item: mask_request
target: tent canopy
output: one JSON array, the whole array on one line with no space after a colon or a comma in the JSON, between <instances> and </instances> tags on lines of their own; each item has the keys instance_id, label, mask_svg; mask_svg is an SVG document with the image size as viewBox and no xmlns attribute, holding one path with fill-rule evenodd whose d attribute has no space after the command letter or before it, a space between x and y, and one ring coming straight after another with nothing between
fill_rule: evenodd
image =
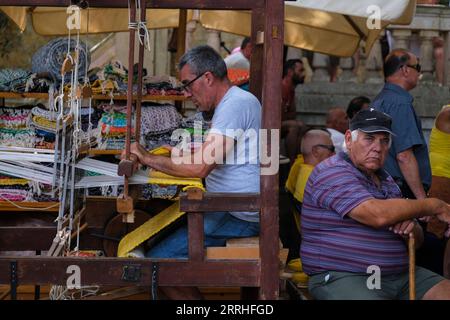
<instances>
[{"instance_id":1,"label":"tent canopy","mask_svg":"<svg viewBox=\"0 0 450 320\"><path fill-rule=\"evenodd\" d=\"M416 0L358 0L298 0L285 3L285 45L338 56L351 56L357 49L361 40L363 41L368 52L384 27L390 24L410 24L414 15ZM31 21L36 32L43 35L61 35L69 33L66 24L68 16L65 8L47 7L0 7L23 31L26 27L27 19L27 13L31 11ZM217 10L200 10L198 15L193 15L193 10L188 10L188 21L195 17L206 28L228 32L249 37L251 29L251 12L247 11ZM81 33L119 32L128 30L128 9L120 9L90 8L81 11ZM147 9L147 24L149 28L173 28L178 26L179 9ZM380 18L378 28L373 29L369 28L375 17Z\"/></svg>"}]
</instances>

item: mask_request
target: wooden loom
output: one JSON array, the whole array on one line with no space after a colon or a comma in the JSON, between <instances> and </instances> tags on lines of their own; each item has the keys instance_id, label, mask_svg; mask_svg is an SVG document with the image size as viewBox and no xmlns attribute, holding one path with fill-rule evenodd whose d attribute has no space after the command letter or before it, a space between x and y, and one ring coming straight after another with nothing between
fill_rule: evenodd
<instances>
[{"instance_id":1,"label":"wooden loom","mask_svg":"<svg viewBox=\"0 0 450 320\"><path fill-rule=\"evenodd\" d=\"M278 174L261 176L261 191L259 195L249 194L215 194L205 193L199 200L185 195L181 199L181 210L188 212L189 248L189 261L141 259L57 257L0 257L0 283L9 284L13 287L19 284L65 284L68 276L66 272L68 266L75 264L81 268L83 285L93 284L123 286L135 285L140 286L232 286L244 287L243 297L267 299L277 299L279 289L278 197ZM251 79L259 79L250 83L250 90L263 102L262 129L279 129L281 120L279 105L281 101L281 85L284 18L284 2L280 0L155 0L145 1L147 8L180 8L180 21L186 21L186 9L214 9L251 10L252 18L252 41L255 45L251 65ZM260 211L260 234L259 259L239 260L206 260L203 245L203 213L228 210L243 211ZM6 242L0 241L1 250L29 250L31 245L35 251L39 245L44 248L50 243L45 237L45 231L54 236L54 227L44 227L45 230L30 230L22 229L19 233L32 241L14 243L18 230L2 230L2 238L5 232L10 236ZM128 221L132 221L133 207L127 180L132 173L132 162L128 160L121 163L121 171L125 176L125 192L121 202ZM71 1L59 0L0 0L0 6L68 6ZM128 0L90 0L89 7L128 8ZM129 154L129 145L131 122L132 89L130 80L127 99L128 115L127 154ZM133 70L135 30L130 29L129 70ZM142 78L143 49L140 45L139 54L139 79ZM184 41L179 39L178 54L184 52ZM138 96L136 107L139 118L141 96ZM158 275L156 283L152 275L155 271ZM182 272L183 277L172 277ZM130 0L132 9L134 6L134 0ZM131 20L136 15L131 11ZM179 27L186 28L183 22ZM269 140L267 149L271 150ZM140 79L138 86L143 85Z\"/></svg>"}]
</instances>

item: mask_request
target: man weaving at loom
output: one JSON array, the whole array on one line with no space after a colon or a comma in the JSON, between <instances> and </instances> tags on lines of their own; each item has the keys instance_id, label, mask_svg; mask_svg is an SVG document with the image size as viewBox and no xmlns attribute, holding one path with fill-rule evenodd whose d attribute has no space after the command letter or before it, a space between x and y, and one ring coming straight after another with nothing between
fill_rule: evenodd
<instances>
[{"instance_id":1,"label":"man weaving at loom","mask_svg":"<svg viewBox=\"0 0 450 320\"><path fill-rule=\"evenodd\" d=\"M211 126L202 146L192 153L181 155L177 158L173 155L178 149L172 150L172 158L150 154L140 145L136 143L131 145L132 158L138 159L139 163L173 176L205 178L207 192L219 192L260 193L260 170L258 156L258 136L261 120L261 106L257 98L248 92L231 85L227 77L227 68L221 56L209 46L198 46L187 52L181 59L179 63L180 76L186 98L191 98L200 111L214 113ZM227 239L234 238L255 236L259 234L259 212L219 212L204 215L204 246L224 246ZM148 258L188 258L188 248L187 226L183 226L165 238L145 254ZM165 293L173 298L201 298L195 288L182 288L183 292L176 295L175 289L170 291L165 288ZM248 132L254 133L253 138L248 138Z\"/></svg>"},{"instance_id":2,"label":"man weaving at loom","mask_svg":"<svg viewBox=\"0 0 450 320\"><path fill-rule=\"evenodd\" d=\"M407 299L410 288L408 284L408 251L404 240L413 237L419 245L423 240L423 230L415 219L426 216L434 216L447 224L447 237L450 232L450 206L443 201L433 198L415 200L401 199L401 192L391 176L382 168L391 143L391 118L384 113L372 109L361 111L350 121L350 129L345 134L345 141L349 154L342 152L318 164L310 176L304 194L301 221L302 244L300 252L304 270L309 276L309 291L317 299L366 299L370 300L389 299ZM450 282L439 275L417 265L415 273L415 286L418 299L450 299ZM379 285L370 286L373 273L378 268Z\"/></svg>"}]
</instances>

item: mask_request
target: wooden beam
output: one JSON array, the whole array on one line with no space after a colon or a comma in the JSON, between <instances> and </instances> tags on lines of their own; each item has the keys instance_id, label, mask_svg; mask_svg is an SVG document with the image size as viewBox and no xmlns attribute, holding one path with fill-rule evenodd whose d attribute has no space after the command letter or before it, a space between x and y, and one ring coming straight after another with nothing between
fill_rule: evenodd
<instances>
[{"instance_id":1,"label":"wooden beam","mask_svg":"<svg viewBox=\"0 0 450 320\"><path fill-rule=\"evenodd\" d=\"M178 64L180 60L181 56L182 57L186 50L186 36L187 14L187 10L185 9L181 9L183 10L179 10L179 20L177 34L177 44L176 59L175 63ZM178 74L180 70L177 70Z\"/></svg>"},{"instance_id":2,"label":"wooden beam","mask_svg":"<svg viewBox=\"0 0 450 320\"><path fill-rule=\"evenodd\" d=\"M203 9L218 10L222 9L229 10L249 10L256 7L264 7L264 0L185 0L181 1L161 0L147 0L147 6L153 8L194 9Z\"/></svg>"},{"instance_id":3,"label":"wooden beam","mask_svg":"<svg viewBox=\"0 0 450 320\"><path fill-rule=\"evenodd\" d=\"M56 234L56 227L51 226L29 227L20 226L16 227L6 227L2 226L0 229L0 251L26 251L30 250L34 251L39 250L47 250L49 249Z\"/></svg>"},{"instance_id":4,"label":"wooden beam","mask_svg":"<svg viewBox=\"0 0 450 320\"><path fill-rule=\"evenodd\" d=\"M0 251L35 251L39 250L44 251L49 249L56 234L56 226L40 226L36 227L22 226L2 226L0 229ZM92 234L98 234L103 235L103 228L96 228L88 227L86 231L80 235L80 241L82 249L91 250L103 250L102 239L91 235Z\"/></svg>"},{"instance_id":5,"label":"wooden beam","mask_svg":"<svg viewBox=\"0 0 450 320\"><path fill-rule=\"evenodd\" d=\"M264 82L263 75L264 77L263 70L264 44L257 44L257 38L258 32L264 32L264 10L261 8L257 8L252 10L251 25L251 31L252 53L250 67L250 92L256 96L261 103L262 99L262 85Z\"/></svg>"},{"instance_id":6,"label":"wooden beam","mask_svg":"<svg viewBox=\"0 0 450 320\"><path fill-rule=\"evenodd\" d=\"M223 9L246 10L256 7L264 7L264 0L185 0L181 1L167 0L146 0L147 8L176 9ZM16 0L0 0L0 6L43 6L68 7L71 2L68 0L21 0L20 3ZM94 8L96 7L101 8L128 8L128 0L96 0L94 1L89 1L89 7Z\"/></svg>"},{"instance_id":7,"label":"wooden beam","mask_svg":"<svg viewBox=\"0 0 450 320\"><path fill-rule=\"evenodd\" d=\"M206 212L229 211L246 211L255 212L260 210L260 199L259 194L253 193L238 194L222 193L204 193L203 200L188 199L186 195L181 195L180 200L180 210L184 212Z\"/></svg>"},{"instance_id":8,"label":"wooden beam","mask_svg":"<svg viewBox=\"0 0 450 320\"><path fill-rule=\"evenodd\" d=\"M263 105L262 116L262 128L279 130L281 125L281 88L283 53L284 31L284 0L274 0L272 1L266 1L265 14L263 77L262 101ZM279 232L279 186L278 169L277 173L272 175L261 175L261 199L260 232L261 276L260 299L278 299L279 288L278 277L278 254L279 250L278 246ZM271 140L269 137L267 145L267 150L271 150ZM270 156L278 158L278 154ZM275 159L271 161L276 161L279 159Z\"/></svg>"},{"instance_id":9,"label":"wooden beam","mask_svg":"<svg viewBox=\"0 0 450 320\"><path fill-rule=\"evenodd\" d=\"M152 286L152 264L156 260L149 259L99 258L83 257L0 257L0 284L10 284L10 263L16 260L18 281L19 285L34 284L38 285L53 284L65 285L72 274L67 272L69 266L74 265L80 267L81 285ZM158 281L158 286L200 286L204 287L221 286L241 286L256 287L260 285L259 275L260 271L259 260L236 260L193 262L182 260L164 260L159 262ZM137 276L136 281L127 281L123 279L124 269L133 267ZM278 282L278 274L274 280Z\"/></svg>"}]
</instances>

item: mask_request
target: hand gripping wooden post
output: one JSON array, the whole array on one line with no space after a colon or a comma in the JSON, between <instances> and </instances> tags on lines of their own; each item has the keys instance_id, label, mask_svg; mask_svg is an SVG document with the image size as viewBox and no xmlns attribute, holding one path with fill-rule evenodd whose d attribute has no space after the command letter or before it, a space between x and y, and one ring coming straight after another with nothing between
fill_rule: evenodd
<instances>
[{"instance_id":1,"label":"hand gripping wooden post","mask_svg":"<svg viewBox=\"0 0 450 320\"><path fill-rule=\"evenodd\" d=\"M409 259L409 299L411 300L415 300L416 296L415 283L415 241L414 234L411 232L409 235L408 243Z\"/></svg>"}]
</instances>

